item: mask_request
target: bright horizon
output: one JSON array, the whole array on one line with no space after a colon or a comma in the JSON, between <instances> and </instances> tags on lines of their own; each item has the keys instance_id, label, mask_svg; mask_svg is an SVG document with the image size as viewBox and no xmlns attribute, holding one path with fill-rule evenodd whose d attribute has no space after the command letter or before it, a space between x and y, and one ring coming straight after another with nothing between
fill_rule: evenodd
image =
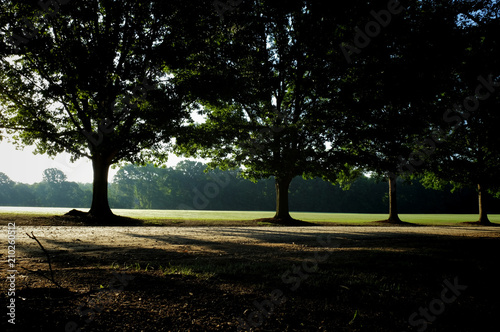
<instances>
[{"instance_id":1,"label":"bright horizon","mask_svg":"<svg viewBox=\"0 0 500 332\"><path fill-rule=\"evenodd\" d=\"M20 150L16 150L15 145L11 144L4 138L0 143L0 172L6 174L12 181L22 183L31 184L41 182L43 177L43 170L50 168L57 168L65 173L69 182L86 183L92 183L92 165L89 159L83 158L78 160L74 163L70 163L70 155L66 153L59 154L53 159L45 155L37 155L33 154L34 146L27 146ZM180 161L185 159L170 154L167 166L174 166ZM109 180L111 183L118 169L110 169Z\"/></svg>"},{"instance_id":2,"label":"bright horizon","mask_svg":"<svg viewBox=\"0 0 500 332\"><path fill-rule=\"evenodd\" d=\"M34 155L35 146L24 146L21 150L16 150L16 146L8 141L9 136L5 132L1 132L4 140L0 140L0 173L4 173L14 182L30 184L41 182L43 177L43 170L50 168L57 168L65 173L69 182L86 183L93 183L93 174L92 165L89 159L85 158L81 158L74 163L70 163L70 154L66 153L59 154L54 158L44 155ZM183 160L195 160L203 162L203 159L183 158L170 153L166 165L170 167L174 166L179 162ZM205 117L196 112L192 112L191 116L195 123L204 123ZM111 182L118 169L110 168L108 181Z\"/></svg>"}]
</instances>

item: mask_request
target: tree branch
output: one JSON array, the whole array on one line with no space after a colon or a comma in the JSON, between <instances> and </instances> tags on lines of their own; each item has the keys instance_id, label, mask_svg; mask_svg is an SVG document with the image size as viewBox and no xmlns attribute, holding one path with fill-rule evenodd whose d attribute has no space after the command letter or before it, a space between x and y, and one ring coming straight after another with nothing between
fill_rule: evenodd
<instances>
[{"instance_id":1,"label":"tree branch","mask_svg":"<svg viewBox=\"0 0 500 332\"><path fill-rule=\"evenodd\" d=\"M34 239L38 244L42 250L45 254L46 255L50 271L51 277L49 278L46 276L42 274L41 275L49 280L57 286L57 287L62 288L63 288L60 284L55 281L54 276L53 270L51 264L50 255L33 233L32 231L31 234L31 235L27 233L26 234L29 238Z\"/></svg>"}]
</instances>

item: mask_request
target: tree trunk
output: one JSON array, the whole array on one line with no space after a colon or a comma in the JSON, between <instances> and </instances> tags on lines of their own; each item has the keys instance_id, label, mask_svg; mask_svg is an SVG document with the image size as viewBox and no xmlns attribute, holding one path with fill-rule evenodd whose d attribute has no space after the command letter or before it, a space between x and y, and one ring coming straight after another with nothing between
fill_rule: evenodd
<instances>
[{"instance_id":1,"label":"tree trunk","mask_svg":"<svg viewBox=\"0 0 500 332\"><path fill-rule=\"evenodd\" d=\"M484 200L486 195L486 191L482 185L478 183L478 193L479 213L479 218L478 223L486 225L489 225L490 223L487 213L485 209L485 202Z\"/></svg>"},{"instance_id":2,"label":"tree trunk","mask_svg":"<svg viewBox=\"0 0 500 332\"><path fill-rule=\"evenodd\" d=\"M276 178L275 182L276 194L276 213L274 219L286 220L290 220L292 219L289 213L289 207L288 194L289 186L292 180L288 178Z\"/></svg>"},{"instance_id":3,"label":"tree trunk","mask_svg":"<svg viewBox=\"0 0 500 332\"><path fill-rule=\"evenodd\" d=\"M397 176L392 174L391 173L388 177L389 187L389 216L388 221L391 222L396 223L400 223L402 222L399 217L398 215L397 198L397 183L396 185Z\"/></svg>"},{"instance_id":4,"label":"tree trunk","mask_svg":"<svg viewBox=\"0 0 500 332\"><path fill-rule=\"evenodd\" d=\"M93 191L92 204L89 213L92 217L99 218L112 217L113 214L109 206L108 197L108 176L110 164L104 158L100 157L95 157L92 159L93 171Z\"/></svg>"}]
</instances>

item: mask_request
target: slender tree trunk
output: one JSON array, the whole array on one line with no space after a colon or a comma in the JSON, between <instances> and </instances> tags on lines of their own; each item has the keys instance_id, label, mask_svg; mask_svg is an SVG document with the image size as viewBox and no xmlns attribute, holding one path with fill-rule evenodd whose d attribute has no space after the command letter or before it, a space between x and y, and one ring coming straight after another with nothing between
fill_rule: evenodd
<instances>
[{"instance_id":1,"label":"slender tree trunk","mask_svg":"<svg viewBox=\"0 0 500 332\"><path fill-rule=\"evenodd\" d=\"M391 222L396 223L400 223L402 222L399 217L398 213L397 200L397 183L396 185L397 176L392 174L391 173L388 177L389 189L389 216L388 221Z\"/></svg>"},{"instance_id":2,"label":"slender tree trunk","mask_svg":"<svg viewBox=\"0 0 500 332\"><path fill-rule=\"evenodd\" d=\"M114 216L109 206L108 197L108 176L110 164L104 158L100 157L95 157L92 159L93 171L93 191L92 204L89 213L92 217L101 218Z\"/></svg>"},{"instance_id":3,"label":"slender tree trunk","mask_svg":"<svg viewBox=\"0 0 500 332\"><path fill-rule=\"evenodd\" d=\"M484 201L486 194L486 190L484 190L484 186L480 184L478 184L478 193L479 213L479 218L478 222L481 224L487 225L491 223L490 222L485 209L485 201Z\"/></svg>"},{"instance_id":4,"label":"slender tree trunk","mask_svg":"<svg viewBox=\"0 0 500 332\"><path fill-rule=\"evenodd\" d=\"M288 194L289 186L292 180L288 178L276 178L275 182L276 194L276 213L274 219L286 220L290 220L292 219L289 213L289 205Z\"/></svg>"}]
</instances>

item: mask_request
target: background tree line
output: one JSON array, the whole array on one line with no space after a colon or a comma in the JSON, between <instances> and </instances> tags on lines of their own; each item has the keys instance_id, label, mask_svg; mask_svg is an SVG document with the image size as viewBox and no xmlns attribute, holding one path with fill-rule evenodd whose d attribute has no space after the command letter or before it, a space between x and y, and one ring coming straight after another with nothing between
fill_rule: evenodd
<instances>
[{"instance_id":1,"label":"background tree line","mask_svg":"<svg viewBox=\"0 0 500 332\"><path fill-rule=\"evenodd\" d=\"M158 168L150 164L141 167L132 165L123 166L118 172L109 186L110 205L114 208L129 209L175 209L269 211L274 209L273 199L275 194L274 179L270 178L252 182L237 175L237 172L215 170L205 173L206 165L191 161L182 161L174 167ZM346 190L318 178L311 179L295 178L291 183L289 195L293 211L354 213L386 213L388 201L387 183L380 178L361 176ZM44 170L42 182L29 185L12 181L4 174L0 172L0 206L22 206L84 208L90 207L92 195L92 184L68 182L64 173L56 168ZM451 193L449 186L440 191L426 188L416 180L400 182L400 209L402 213L477 213L476 194L473 190L464 189ZM500 213L499 200L491 198L489 213Z\"/></svg>"}]
</instances>

